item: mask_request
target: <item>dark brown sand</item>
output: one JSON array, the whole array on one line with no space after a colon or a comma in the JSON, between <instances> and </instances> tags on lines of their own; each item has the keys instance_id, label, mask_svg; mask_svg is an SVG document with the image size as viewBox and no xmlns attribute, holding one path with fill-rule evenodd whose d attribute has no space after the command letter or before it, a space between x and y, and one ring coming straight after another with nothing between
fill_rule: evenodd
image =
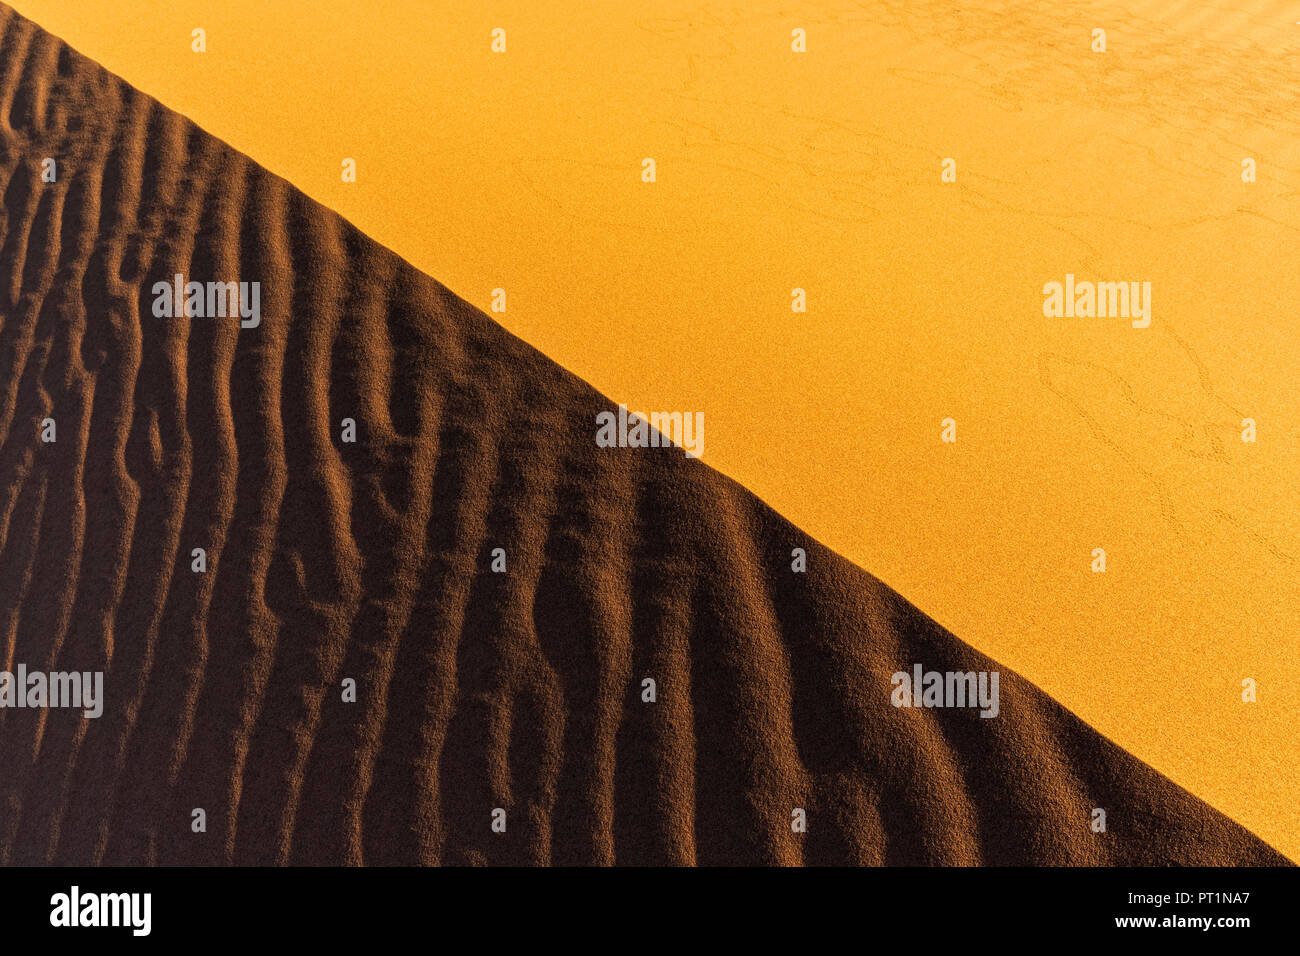
<instances>
[{"instance_id":1,"label":"dark brown sand","mask_svg":"<svg viewBox=\"0 0 1300 956\"><path fill-rule=\"evenodd\" d=\"M594 416L612 403L325 208L5 8L0 6L0 662L4 669L106 670L106 711L94 721L68 710L0 709L0 863L1280 864L1287 861L1251 834L1093 731L1041 692L943 630L871 576L809 539L741 487L675 449L598 449ZM917 662L932 670L1000 670L1000 715L890 707L891 674ZM261 281L263 324L243 330L236 319L154 318L152 285L179 272L199 281ZM507 574L488 572L494 547L507 549ZM791 572L791 548L807 548L807 574ZM357 420L357 443L339 441L341 419ZM58 182L40 181L43 157L58 160ZM57 442L41 443L40 421L56 419ZM208 572L191 572L194 547L207 549ZM807 833L791 832L794 807L807 809ZM1107 833L1091 832L1092 808L1107 811ZM644 677L657 681L657 702L641 702ZM505 834L489 827L495 807L508 811ZM193 808L206 810L207 832L191 830ZM358 702L342 701L343 679L356 680Z\"/></svg>"}]
</instances>

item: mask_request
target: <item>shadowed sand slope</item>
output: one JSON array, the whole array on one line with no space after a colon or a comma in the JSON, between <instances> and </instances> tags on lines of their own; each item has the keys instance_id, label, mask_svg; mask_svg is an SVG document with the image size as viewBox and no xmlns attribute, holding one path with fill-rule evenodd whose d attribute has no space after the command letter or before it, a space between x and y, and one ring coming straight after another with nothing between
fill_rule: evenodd
<instances>
[{"instance_id":1,"label":"shadowed sand slope","mask_svg":"<svg viewBox=\"0 0 1300 956\"><path fill-rule=\"evenodd\" d=\"M736 484L675 449L598 449L593 434L606 399L325 208L0 6L0 661L5 669L105 671L105 708L97 720L68 709L0 709L0 861L7 863L804 863L1279 864L1287 861L1245 830L1106 740L1014 673L1001 669L999 716L983 720L975 709L899 709L889 705L893 672L999 670L870 576L808 538ZM152 286L179 273L197 281L261 282L261 325L242 329L238 318L154 317ZM807 573L791 572L791 549L807 549ZM791 832L792 808L807 809L807 833ZM1107 833L1091 832L1092 808L1106 810ZM507 572L490 572L493 548L506 550ZM493 808L506 810L506 832L491 830ZM42 181L43 158L56 160L57 181ZM643 679L656 680L657 700L642 702ZM192 571L193 549L206 550L206 572ZM195 807L206 811L206 833L192 830ZM57 440L42 442L44 420L54 419ZM358 440L339 439L350 417Z\"/></svg>"}]
</instances>

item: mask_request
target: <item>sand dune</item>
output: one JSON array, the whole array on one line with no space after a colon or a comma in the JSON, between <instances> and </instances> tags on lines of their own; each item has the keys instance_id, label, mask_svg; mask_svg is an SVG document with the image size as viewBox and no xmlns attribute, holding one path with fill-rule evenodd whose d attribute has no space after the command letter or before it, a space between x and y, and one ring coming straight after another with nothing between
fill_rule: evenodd
<instances>
[{"instance_id":1,"label":"sand dune","mask_svg":"<svg viewBox=\"0 0 1300 956\"><path fill-rule=\"evenodd\" d=\"M1285 864L1286 860L1251 834L1102 737L1031 685L964 644L865 572L810 539L741 487L676 449L598 449L592 437L604 397L291 186L0 6L0 664L106 672L106 707L98 720L66 710L0 709L0 862L29 863ZM938 671L1000 671L1001 713L891 707L891 674L918 664ZM252 329L231 318L155 318L151 288L178 273L197 280L261 282L261 324ZM807 549L807 573L791 572L791 549ZM791 809L807 810L807 833L791 832ZM1091 832L1092 809L1106 809L1107 833ZM506 549L507 572L490 571L492 549ZM345 418L356 419L357 442L339 440ZM41 181L43 158L56 159L57 181ZM206 549L206 573L192 571L192 549ZM507 811L504 834L489 826L496 807ZM657 700L642 702L645 677L657 681ZM206 811L206 833L192 831L193 809ZM57 441L42 442L43 420L55 420ZM356 680L357 702L343 701L344 679Z\"/></svg>"}]
</instances>

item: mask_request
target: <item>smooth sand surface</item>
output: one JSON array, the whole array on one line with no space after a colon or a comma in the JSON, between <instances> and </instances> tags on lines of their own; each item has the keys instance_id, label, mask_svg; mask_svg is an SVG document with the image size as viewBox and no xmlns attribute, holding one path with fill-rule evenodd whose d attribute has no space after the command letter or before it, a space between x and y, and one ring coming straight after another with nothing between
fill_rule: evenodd
<instances>
[{"instance_id":1,"label":"smooth sand surface","mask_svg":"<svg viewBox=\"0 0 1300 956\"><path fill-rule=\"evenodd\" d=\"M708 424L705 459L984 652L1014 667L1117 742L1296 857L1299 853L1300 517L1296 315L1300 210L1300 11L1280 1L1190 4L1166 0L934 3L911 0L827 4L482 0L471 5L335 0L13 0L20 11L307 192L483 310L504 287L509 311L492 317L604 393L635 408L704 411ZM1092 280L1151 281L1155 319L1145 331L1118 320L1043 317L1041 287L1070 273ZM791 288L806 288L809 312L791 313ZM358 183L341 183L342 158L358 160ZM958 422L958 444L940 443L940 421ZM791 53L793 27L807 29L808 53ZM940 182L941 158L957 160L957 182ZM490 52L494 27L507 29L507 53ZM193 28L207 29L207 53L191 53ZM657 183L640 181L645 156L657 159ZM1241 703L1242 679L1257 681L1257 703ZM1239 441L1245 417L1257 421L1258 442ZM1107 550L1107 573L1091 572L1093 548ZM1257 160L1257 183L1241 182L1244 157ZM1096 28L1107 30L1107 53L1091 51Z\"/></svg>"},{"instance_id":2,"label":"smooth sand surface","mask_svg":"<svg viewBox=\"0 0 1300 956\"><path fill-rule=\"evenodd\" d=\"M1022 678L963 643L866 572L812 540L732 480L676 449L598 449L594 418L612 402L328 209L0 6L0 648L5 666L107 672L104 716L90 721L66 710L0 709L0 861L7 863L1285 863L1245 829L1104 738ZM1000 714L890 707L890 675L918 663L931 670L1000 671ZM246 329L232 318L156 318L151 287L179 272L193 278L261 283L262 324ZM43 157L59 157L57 183L39 178ZM342 419L357 420L358 441L340 442ZM507 550L507 572L488 570L495 547ZM791 572L794 547L807 549L807 573ZM791 832L792 809L807 811L807 833ZM1093 808L1106 809L1108 832L1091 831ZM206 573L191 570L194 547L207 550ZM206 810L207 832L192 832L193 809ZM508 813L505 833L489 828L496 807ZM57 422L57 441L40 441L44 419ZM640 696L645 677L658 682L653 704ZM356 703L342 700L343 680L356 680Z\"/></svg>"}]
</instances>

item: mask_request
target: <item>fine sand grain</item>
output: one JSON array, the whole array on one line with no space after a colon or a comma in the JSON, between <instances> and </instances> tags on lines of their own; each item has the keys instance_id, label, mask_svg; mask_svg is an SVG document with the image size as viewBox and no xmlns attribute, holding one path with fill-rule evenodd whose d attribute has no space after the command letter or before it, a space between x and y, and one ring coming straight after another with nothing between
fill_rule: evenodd
<instances>
[{"instance_id":1,"label":"fine sand grain","mask_svg":"<svg viewBox=\"0 0 1300 956\"><path fill-rule=\"evenodd\" d=\"M67 710L0 709L0 863L66 863L1285 864L1253 835L1109 742L1034 687L967 646L865 572L805 536L744 489L677 449L598 449L593 432L606 399L315 201L0 6L0 665L105 672L106 710L96 721ZM890 706L890 675L918 664L938 671L1001 671L1000 714ZM154 317L152 286L179 273L196 280L261 282L262 321ZM807 573L791 572L791 549L807 549ZM792 809L807 810L807 833L791 832ZM490 572L492 549L506 549L507 572ZM41 181L42 158L57 160L57 182ZM1106 810L1107 832L1091 831L1093 808ZM192 549L206 549L206 573L192 571ZM493 808L507 811L506 832L491 830ZM339 440L346 418L356 420L356 443ZM41 442L44 419L56 421L57 441ZM658 699L642 702L643 679L654 678ZM206 811L206 832L193 832L194 808ZM356 681L356 703L343 701L344 680Z\"/></svg>"}]
</instances>

